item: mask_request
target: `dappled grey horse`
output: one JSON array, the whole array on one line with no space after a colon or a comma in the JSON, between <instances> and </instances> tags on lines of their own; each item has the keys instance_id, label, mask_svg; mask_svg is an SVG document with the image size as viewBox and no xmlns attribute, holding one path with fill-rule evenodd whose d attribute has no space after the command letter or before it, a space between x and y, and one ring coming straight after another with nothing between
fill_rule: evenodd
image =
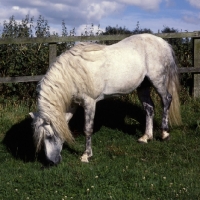
<instances>
[{"instance_id":1,"label":"dappled grey horse","mask_svg":"<svg viewBox=\"0 0 200 200\"><path fill-rule=\"evenodd\" d=\"M161 97L163 104L162 129L162 140L169 138L168 127L168 118L174 123L178 125L181 123L181 119L179 109L179 100L178 93L179 83L178 74L173 51L171 47L167 42L160 38L150 34L142 34L129 37L115 44L107 46L91 43L80 43L59 56L49 69L46 74L39 83L37 88L38 92L38 109L36 113L30 113L33 119L34 132L34 136L37 152L43 146L47 160L54 165L61 161L61 152L63 144L66 140L67 144L73 143L74 139L69 129L68 124L74 113L78 105L83 106L85 113L85 121L84 132L86 136L86 148L80 160L87 163L92 155L91 138L93 127L96 103L99 101L114 95L121 95L130 93L137 88L139 98L141 101L146 112L146 127L144 135L137 141L145 143L153 139L153 126L154 106L150 96L150 85L146 84L142 84L144 79L148 79Z\"/></svg>"}]
</instances>

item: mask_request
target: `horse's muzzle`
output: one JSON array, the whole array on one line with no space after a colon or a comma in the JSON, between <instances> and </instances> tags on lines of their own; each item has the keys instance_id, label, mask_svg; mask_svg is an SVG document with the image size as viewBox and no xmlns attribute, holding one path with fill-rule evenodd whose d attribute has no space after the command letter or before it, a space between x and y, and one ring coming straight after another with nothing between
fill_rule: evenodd
<instances>
[{"instance_id":1,"label":"horse's muzzle","mask_svg":"<svg viewBox=\"0 0 200 200\"><path fill-rule=\"evenodd\" d=\"M49 166L54 166L60 163L62 159L61 155L59 155L53 158L54 159L50 158L52 159L47 159L47 162Z\"/></svg>"}]
</instances>

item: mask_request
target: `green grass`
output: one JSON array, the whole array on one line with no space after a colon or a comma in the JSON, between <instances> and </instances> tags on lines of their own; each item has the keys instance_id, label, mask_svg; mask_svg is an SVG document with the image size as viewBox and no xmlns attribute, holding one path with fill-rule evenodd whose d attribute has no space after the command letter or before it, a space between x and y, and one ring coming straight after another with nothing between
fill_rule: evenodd
<instances>
[{"instance_id":1,"label":"green grass","mask_svg":"<svg viewBox=\"0 0 200 200\"><path fill-rule=\"evenodd\" d=\"M139 199L158 199L184 199L189 200L200 199L200 104L200 100L189 100L181 107L184 125L180 127L171 127L171 141L162 143L159 139L160 129L159 127L160 121L159 109L156 110L155 125L155 139L147 145L137 144L137 139L143 134L144 128L144 114L140 106L112 100L103 102L97 106L97 111L95 121L95 133L92 140L93 152L94 156L91 158L90 163L81 163L79 159L84 150L84 145L85 139L82 133L83 119L83 111L80 109L71 122L70 126L76 137L76 142L74 146L70 148L65 144L62 153L62 161L57 167L47 168L43 169L40 161L35 157L32 139L31 120L27 115L29 111L26 106L9 106L1 108L0 121L0 137L2 141L0 145L0 199L12 200L23 199L38 199L42 200L50 199L54 200L71 199L89 199L93 200L100 199Z\"/></svg>"}]
</instances>

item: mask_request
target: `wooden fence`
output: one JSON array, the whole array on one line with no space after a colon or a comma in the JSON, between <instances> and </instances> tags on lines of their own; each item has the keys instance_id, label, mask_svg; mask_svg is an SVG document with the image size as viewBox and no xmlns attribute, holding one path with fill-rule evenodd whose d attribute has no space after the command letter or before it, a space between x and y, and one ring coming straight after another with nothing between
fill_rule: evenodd
<instances>
[{"instance_id":1,"label":"wooden fence","mask_svg":"<svg viewBox=\"0 0 200 200\"><path fill-rule=\"evenodd\" d=\"M88 36L76 36L58 37L36 38L0 38L0 45L3 44L17 44L40 43L48 43L49 45L49 65L53 62L55 61L57 54L57 43L66 42L74 42L81 41L79 42L94 41L119 41L131 35L110 35ZM194 75L194 79L193 96L196 97L200 97L200 31L196 31L192 32L170 33L162 33L154 34L165 39L168 38L191 38L193 41L194 58L193 59L193 67L186 68L184 67L180 67L179 69L179 73L193 73ZM26 82L30 82L39 81L42 77L44 75L39 75L37 76L33 76L11 77L0 77L0 83L11 83Z\"/></svg>"}]
</instances>

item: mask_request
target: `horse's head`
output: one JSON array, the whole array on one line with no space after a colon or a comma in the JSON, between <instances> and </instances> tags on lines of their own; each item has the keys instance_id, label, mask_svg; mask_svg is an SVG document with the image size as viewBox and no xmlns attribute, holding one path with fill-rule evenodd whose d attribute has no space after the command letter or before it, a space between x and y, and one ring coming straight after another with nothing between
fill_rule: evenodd
<instances>
[{"instance_id":1,"label":"horse's head","mask_svg":"<svg viewBox=\"0 0 200 200\"><path fill-rule=\"evenodd\" d=\"M62 150L63 142L54 131L52 126L50 120L47 120L40 117L38 113L32 113L32 112L28 114L33 118L34 136L35 143L36 147L36 152L38 152L43 149L45 153L45 154L48 164L53 165L55 165L61 162L61 158L62 158L60 154L61 150Z\"/></svg>"}]
</instances>

